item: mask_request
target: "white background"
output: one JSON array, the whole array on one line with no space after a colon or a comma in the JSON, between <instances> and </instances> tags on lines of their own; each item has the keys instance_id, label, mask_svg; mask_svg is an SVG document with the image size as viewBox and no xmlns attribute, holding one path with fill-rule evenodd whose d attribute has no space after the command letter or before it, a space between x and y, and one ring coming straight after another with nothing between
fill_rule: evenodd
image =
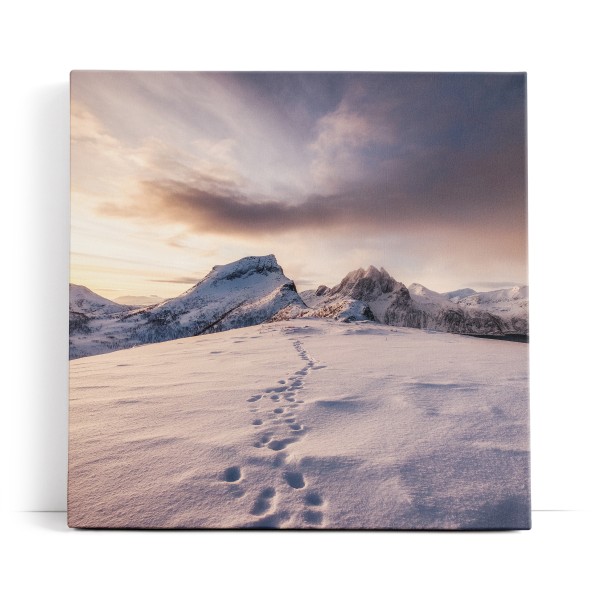
<instances>
[{"instance_id":1,"label":"white background","mask_svg":"<svg viewBox=\"0 0 600 600\"><path fill-rule=\"evenodd\" d=\"M2 516L9 542L8 576L0 585L17 589L10 597L25 598L60 593L62 597L256 597L380 597L384 596L520 598L590 597L593 593L591 549L598 517L597 423L599 395L595 384L598 367L598 162L598 31L592 2L338 2L179 2L105 2L20 2L3 7L2 60L2 301ZM228 70L363 70L528 71L532 457L534 524L532 532L465 534L421 533L103 532L67 531L64 514L15 511L63 511L66 505L68 204L68 76L71 69Z\"/></svg>"}]
</instances>

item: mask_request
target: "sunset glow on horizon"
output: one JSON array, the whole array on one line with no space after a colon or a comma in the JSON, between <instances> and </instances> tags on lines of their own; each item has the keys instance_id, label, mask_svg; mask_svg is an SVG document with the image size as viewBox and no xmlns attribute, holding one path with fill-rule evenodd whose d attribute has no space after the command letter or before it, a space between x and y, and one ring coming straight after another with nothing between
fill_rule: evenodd
<instances>
[{"instance_id":1,"label":"sunset glow on horizon","mask_svg":"<svg viewBox=\"0 0 600 600\"><path fill-rule=\"evenodd\" d=\"M485 290L527 283L525 80L524 74L358 73L210 73L74 71L71 82L71 280L109 298L130 295L178 296L216 266L247 256L274 254L285 272L301 290L338 283L351 270L372 265L383 268L406 285L417 282L440 292L466 287Z\"/></svg>"}]
</instances>

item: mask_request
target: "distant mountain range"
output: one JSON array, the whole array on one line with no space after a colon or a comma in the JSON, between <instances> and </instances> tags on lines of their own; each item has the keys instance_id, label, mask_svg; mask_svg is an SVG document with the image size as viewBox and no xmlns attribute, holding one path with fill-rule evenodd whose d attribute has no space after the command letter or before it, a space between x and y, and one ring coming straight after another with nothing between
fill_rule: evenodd
<instances>
[{"instance_id":1,"label":"distant mountain range","mask_svg":"<svg viewBox=\"0 0 600 600\"><path fill-rule=\"evenodd\" d=\"M210 333L292 318L331 318L343 321L369 320L390 325L412 327L457 333L499 337L524 336L528 335L528 288L524 286L490 292L478 293L471 289L463 289L441 294L415 283L408 287L397 281L382 268L359 269L350 273L334 288L321 287L298 294L293 281L287 278L273 255L259 257L247 257L226 265L214 267L208 275L186 292L175 298L140 307L139 297L125 297L132 303L120 304L99 296L84 286L70 284L70 359L94 355L139 345Z\"/></svg>"},{"instance_id":2,"label":"distant mountain range","mask_svg":"<svg viewBox=\"0 0 600 600\"><path fill-rule=\"evenodd\" d=\"M141 306L145 306L154 305L164 301L165 299L155 295L145 296L137 296L129 295L127 296L121 296L114 299L114 302L125 305Z\"/></svg>"},{"instance_id":3,"label":"distant mountain range","mask_svg":"<svg viewBox=\"0 0 600 600\"><path fill-rule=\"evenodd\" d=\"M456 333L493 336L528 335L528 287L524 286L490 292L478 293L471 289L464 289L443 293L433 291L416 282L407 287L393 278L383 268L378 269L372 266L366 270L359 269L348 274L341 283L331 289L324 286L300 294L304 302L313 310L301 316L334 317L348 320L369 319L386 324Z\"/></svg>"}]
</instances>

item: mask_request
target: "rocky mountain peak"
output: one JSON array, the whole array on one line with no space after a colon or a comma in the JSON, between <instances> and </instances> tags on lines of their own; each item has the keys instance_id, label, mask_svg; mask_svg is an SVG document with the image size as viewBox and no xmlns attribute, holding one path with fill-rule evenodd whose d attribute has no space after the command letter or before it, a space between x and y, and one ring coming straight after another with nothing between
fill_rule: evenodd
<instances>
[{"instance_id":1,"label":"rocky mountain peak","mask_svg":"<svg viewBox=\"0 0 600 600\"><path fill-rule=\"evenodd\" d=\"M341 295L364 301L372 300L382 295L391 293L399 290L404 287L402 283L398 282L391 276L383 268L379 269L371 265L367 270L360 268L347 274L339 284L330 290L329 295Z\"/></svg>"}]
</instances>

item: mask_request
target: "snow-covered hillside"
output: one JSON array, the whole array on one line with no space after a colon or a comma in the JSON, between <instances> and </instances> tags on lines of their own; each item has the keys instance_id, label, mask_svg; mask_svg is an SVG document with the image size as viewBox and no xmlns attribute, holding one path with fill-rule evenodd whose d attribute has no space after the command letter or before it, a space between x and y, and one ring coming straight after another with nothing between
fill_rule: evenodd
<instances>
[{"instance_id":1,"label":"snow-covered hillside","mask_svg":"<svg viewBox=\"0 0 600 600\"><path fill-rule=\"evenodd\" d=\"M381 325L370 322L344 323L320 319L297 319L150 345L71 361L70 389L69 524L76 527L211 528L235 527L324 528L529 528L528 365L526 345ZM229 285L244 279L242 274L225 280ZM226 274L217 271L207 284Z\"/></svg>"},{"instance_id":2,"label":"snow-covered hillside","mask_svg":"<svg viewBox=\"0 0 600 600\"><path fill-rule=\"evenodd\" d=\"M70 357L74 358L98 354L142 344L151 343L215 332L262 323L286 307L306 308L297 292L293 282L285 276L273 255L261 257L247 257L224 266L215 266L207 276L189 290L177 297L146 308L125 307L106 300L104 301L117 308L114 314L106 311L88 315L83 326L73 328L70 337Z\"/></svg>"}]
</instances>

